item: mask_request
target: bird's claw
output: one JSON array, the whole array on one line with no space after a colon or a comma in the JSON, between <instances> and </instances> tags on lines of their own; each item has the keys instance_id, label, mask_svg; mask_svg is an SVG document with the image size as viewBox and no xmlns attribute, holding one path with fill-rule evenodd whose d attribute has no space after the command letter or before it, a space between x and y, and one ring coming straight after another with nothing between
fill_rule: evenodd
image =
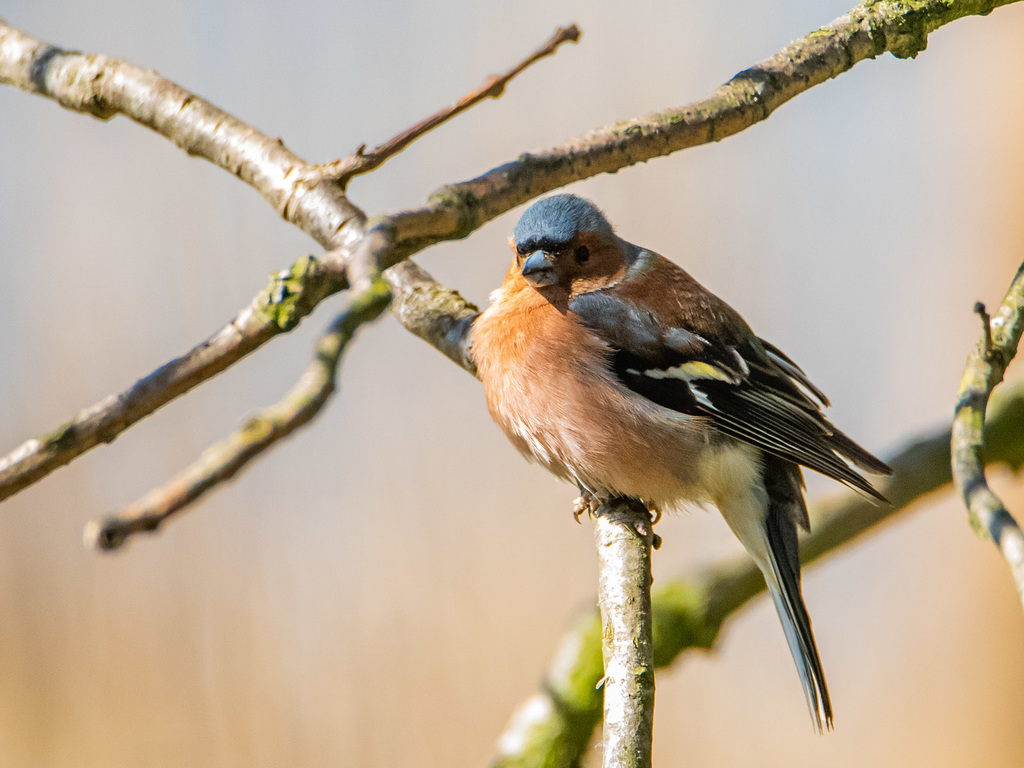
<instances>
[{"instance_id":1,"label":"bird's claw","mask_svg":"<svg viewBox=\"0 0 1024 768\"><path fill-rule=\"evenodd\" d=\"M652 504L648 504L648 510L651 516L652 536L652 548L656 550L660 549L663 540L661 536L653 532L653 526L659 522L662 516L661 509Z\"/></svg>"},{"instance_id":2,"label":"bird's claw","mask_svg":"<svg viewBox=\"0 0 1024 768\"><path fill-rule=\"evenodd\" d=\"M582 524L580 518L585 513L592 519L596 518L597 512L602 503L592 494L586 491L581 491L581 495L574 500L573 517L577 523Z\"/></svg>"}]
</instances>

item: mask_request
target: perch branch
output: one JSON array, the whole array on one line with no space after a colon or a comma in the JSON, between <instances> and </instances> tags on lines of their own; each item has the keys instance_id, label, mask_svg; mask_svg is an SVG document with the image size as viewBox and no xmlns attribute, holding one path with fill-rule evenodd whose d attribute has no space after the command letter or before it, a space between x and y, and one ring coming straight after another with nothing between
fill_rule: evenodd
<instances>
[{"instance_id":1,"label":"perch branch","mask_svg":"<svg viewBox=\"0 0 1024 768\"><path fill-rule=\"evenodd\" d=\"M899 57L912 56L925 47L929 32L962 16L985 13L1015 0L867 0L847 14L786 47L771 58L740 73L710 97L686 106L605 127L545 151L525 154L472 180L440 188L424 206L377 218L372 226L388 228L392 245L375 266L381 271L442 240L463 238L493 218L551 189L693 146L722 139L767 118L774 109L805 90L888 50ZM310 183L309 164L272 139L153 72L108 57L61 50L0 22L0 81L52 99L68 108L105 118L121 113L159 132L190 153L211 160L251 184L286 218L327 248L336 249L335 268L308 274L301 294L317 301L289 302L286 312L298 319L325 297L349 286L344 267L369 226L338 183L320 176ZM110 441L140 419L258 348L284 328L262 323L264 312L277 313L276 303L257 300L234 323L186 355L162 367L128 389L85 410L55 432L28 441L0 460L0 501L99 444ZM416 314L418 333L429 339L442 339L449 351L465 343L429 328L433 320ZM446 317L436 317L437 325L466 328Z\"/></svg>"},{"instance_id":2,"label":"perch branch","mask_svg":"<svg viewBox=\"0 0 1024 768\"><path fill-rule=\"evenodd\" d=\"M655 687L651 600L652 571L651 562L653 535L650 513L639 502L620 499L604 504L596 513L595 530L599 567L599 602L602 625L604 673L601 686L604 692L603 765L607 768L649 768L651 764Z\"/></svg>"},{"instance_id":3,"label":"perch branch","mask_svg":"<svg viewBox=\"0 0 1024 768\"><path fill-rule=\"evenodd\" d=\"M417 139L487 98L499 98L510 81L535 62L554 53L562 43L579 41L580 31L575 25L558 28L550 39L529 56L501 75L492 75L477 89L464 96L455 103L445 107L429 117L403 131L367 152L365 144L345 158L311 168L313 172L335 180L344 188L353 177L373 171L391 157L399 153Z\"/></svg>"},{"instance_id":4,"label":"perch branch","mask_svg":"<svg viewBox=\"0 0 1024 768\"><path fill-rule=\"evenodd\" d=\"M84 535L87 545L106 550L119 549L133 534L157 531L167 520L193 504L209 491L226 482L274 445L311 421L321 410L335 391L337 370L342 354L360 326L377 318L389 303L390 293L382 280L377 280L367 290L353 295L350 306L335 319L318 341L314 358L297 383L280 402L259 412L247 420L240 430L225 440L210 447L193 463L166 485L153 491L121 512L88 524Z\"/></svg>"},{"instance_id":5,"label":"perch branch","mask_svg":"<svg viewBox=\"0 0 1024 768\"><path fill-rule=\"evenodd\" d=\"M991 319L981 303L975 304L975 312L982 318L983 334L968 358L958 393L951 436L952 470L955 485L967 509L970 525L980 537L990 539L996 544L1008 564L1021 601L1024 606L1024 534L1017 522L998 497L988 486L985 475L985 431L986 411L990 394L1002 380L1006 369L1015 356L1024 327L1024 264L1015 276L999 308Z\"/></svg>"},{"instance_id":6,"label":"perch branch","mask_svg":"<svg viewBox=\"0 0 1024 768\"><path fill-rule=\"evenodd\" d=\"M491 768L525 768L535 766L578 766L601 716L601 695L595 688L601 677L601 619L592 611L580 616L563 637L541 688L517 709L499 740ZM814 533L801 542L801 558L807 563L836 550L951 482L949 428L922 435L887 460L895 474L883 482L881 489L894 505L882 508L850 492L811 506ZM672 580L653 592L655 665L668 666L686 649L712 649L726 620L765 588L764 580L748 557L729 560L687 578ZM1024 462L1024 385L995 393L985 427L986 461L990 464L1007 464L1017 471Z\"/></svg>"}]
</instances>

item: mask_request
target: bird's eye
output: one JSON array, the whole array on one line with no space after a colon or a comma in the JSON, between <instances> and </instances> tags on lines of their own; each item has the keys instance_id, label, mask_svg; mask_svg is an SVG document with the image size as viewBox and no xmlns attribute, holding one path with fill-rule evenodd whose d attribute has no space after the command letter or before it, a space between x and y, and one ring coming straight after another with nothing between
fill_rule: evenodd
<instances>
[{"instance_id":1,"label":"bird's eye","mask_svg":"<svg viewBox=\"0 0 1024 768\"><path fill-rule=\"evenodd\" d=\"M576 263L581 264L589 260L590 256L588 247L584 245L585 246L579 246L575 251L574 256Z\"/></svg>"}]
</instances>

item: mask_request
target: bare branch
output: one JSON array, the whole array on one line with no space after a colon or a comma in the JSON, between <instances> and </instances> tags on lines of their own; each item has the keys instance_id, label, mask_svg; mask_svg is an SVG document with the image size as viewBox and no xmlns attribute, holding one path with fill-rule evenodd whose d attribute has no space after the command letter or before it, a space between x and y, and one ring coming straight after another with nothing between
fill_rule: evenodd
<instances>
[{"instance_id":1,"label":"bare branch","mask_svg":"<svg viewBox=\"0 0 1024 768\"><path fill-rule=\"evenodd\" d=\"M377 280L368 290L354 294L350 306L334 320L318 341L314 358L297 383L282 400L250 417L240 430L225 440L210 447L194 462L166 485L153 491L121 512L87 525L84 534L85 544L104 550L118 549L134 534L156 532L167 520L195 503L208 492L228 481L263 453L317 416L335 391L337 370L342 354L360 326L377 318L389 304L391 294L382 280Z\"/></svg>"},{"instance_id":2,"label":"bare branch","mask_svg":"<svg viewBox=\"0 0 1024 768\"><path fill-rule=\"evenodd\" d=\"M456 103L445 107L422 121L406 129L368 152L364 144L346 158L311 168L312 172L335 180L344 187L354 176L371 172L419 138L487 98L499 98L503 93L506 85L515 77L538 60L553 54L562 43L579 41L580 31L575 25L558 28L550 39L525 59L503 74L490 76L482 86L459 99Z\"/></svg>"},{"instance_id":3,"label":"bare branch","mask_svg":"<svg viewBox=\"0 0 1024 768\"><path fill-rule=\"evenodd\" d=\"M491 768L526 768L530 766L578 766L601 715L601 695L595 688L601 677L601 619L594 612L580 617L562 639L546 677L539 690L515 712L500 739ZM894 504L884 508L851 493L812 505L814 533L801 542L801 558L807 563L840 548L951 482L949 428L926 433L886 460L895 472L880 488ZM766 587L763 578L748 557L740 557L683 579L672 580L653 591L655 665L666 667L688 648L712 649L726 620ZM1024 462L1024 386L995 393L985 429L987 463L1005 463L1018 470Z\"/></svg>"},{"instance_id":4,"label":"bare branch","mask_svg":"<svg viewBox=\"0 0 1024 768\"><path fill-rule=\"evenodd\" d=\"M209 339L140 380L122 392L97 403L51 433L29 440L0 460L0 501L35 483L98 444L112 441L123 431L183 393L213 377L275 336L290 331L325 298L347 284L343 276L346 251L327 253L324 258L302 257L291 269L273 275L269 285L227 326ZM478 313L477 308L435 281L414 263L405 262L389 270L385 275L396 295L392 310L405 327L424 338L473 375L476 369L466 343L468 327ZM353 268L354 280L372 280L373 265L362 263L370 259L374 261L391 245L379 228L376 232L378 251L368 246L375 242L374 237L360 239L358 251L347 260L360 266Z\"/></svg>"},{"instance_id":5,"label":"bare branch","mask_svg":"<svg viewBox=\"0 0 1024 768\"><path fill-rule=\"evenodd\" d=\"M0 501L29 486L98 444L110 442L135 423L190 389L214 376L279 334L292 330L321 301L347 284L331 266L338 254L327 254L324 260L304 256L288 270L275 274L266 288L224 328L182 356L163 365L122 392L108 397L83 411L52 432L29 440L0 460Z\"/></svg>"},{"instance_id":6,"label":"bare branch","mask_svg":"<svg viewBox=\"0 0 1024 768\"><path fill-rule=\"evenodd\" d=\"M980 537L992 540L1000 550L1009 567L1023 606L1024 604L1024 532L996 494L991 491L986 481L984 467L986 411L990 394L1003 378L1006 368L1016 355L1019 341L1024 330L1024 264L1015 276L999 308L991 320L982 303L975 304L975 312L980 315L984 326L982 337L969 355L959 390L951 436L952 470L955 484L967 508L970 525Z\"/></svg>"},{"instance_id":7,"label":"bare branch","mask_svg":"<svg viewBox=\"0 0 1024 768\"><path fill-rule=\"evenodd\" d=\"M362 213L347 200L341 187L327 179L308 183L303 175L309 164L286 147L280 139L270 137L151 70L110 57L65 50L33 38L0 18L0 82L56 100L61 106L106 120L121 114L165 136L190 155L206 159L237 176L258 191L284 219L300 227L324 247L332 247L340 231L349 221L361 219Z\"/></svg>"},{"instance_id":8,"label":"bare branch","mask_svg":"<svg viewBox=\"0 0 1024 768\"><path fill-rule=\"evenodd\" d=\"M599 565L599 601L602 625L604 672L601 686L604 692L603 765L607 768L648 768L651 764L655 687L651 595L652 576L651 561L653 534L650 512L636 500L616 499L602 506L595 516L595 533Z\"/></svg>"}]
</instances>

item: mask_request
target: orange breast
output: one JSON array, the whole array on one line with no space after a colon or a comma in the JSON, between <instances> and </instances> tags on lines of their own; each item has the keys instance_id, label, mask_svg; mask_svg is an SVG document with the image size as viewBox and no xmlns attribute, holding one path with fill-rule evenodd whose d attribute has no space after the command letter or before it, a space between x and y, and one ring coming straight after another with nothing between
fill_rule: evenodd
<instances>
[{"instance_id":1,"label":"orange breast","mask_svg":"<svg viewBox=\"0 0 1024 768\"><path fill-rule=\"evenodd\" d=\"M560 310L533 289L509 280L493 297L492 306L475 322L472 334L473 348L491 416L521 452L565 480L577 482L595 493L634 496L665 507L683 500L703 500L697 457L708 436L702 420L663 408L627 389L615 378L609 366L610 348L566 311Z\"/></svg>"}]
</instances>

